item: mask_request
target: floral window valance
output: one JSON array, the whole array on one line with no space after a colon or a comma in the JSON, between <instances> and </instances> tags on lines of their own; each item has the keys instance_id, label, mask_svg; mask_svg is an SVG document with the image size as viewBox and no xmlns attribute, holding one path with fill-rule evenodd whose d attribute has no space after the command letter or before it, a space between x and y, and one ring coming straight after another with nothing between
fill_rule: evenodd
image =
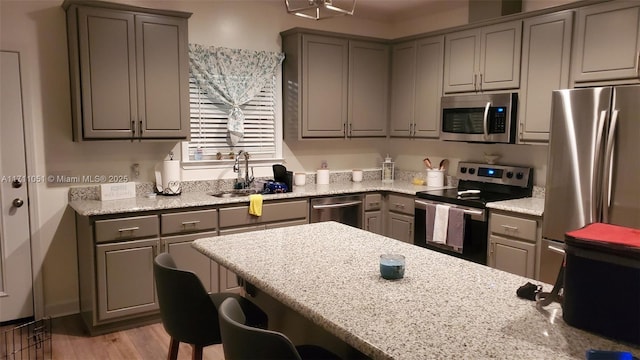
<instances>
[{"instance_id":1,"label":"floral window valance","mask_svg":"<svg viewBox=\"0 0 640 360\"><path fill-rule=\"evenodd\" d=\"M244 115L240 107L253 99L268 82L272 80L284 58L284 53L206 46L196 44L189 44L190 72L202 92L212 101L221 101L231 107L227 125L231 146L236 144L244 137Z\"/></svg>"}]
</instances>

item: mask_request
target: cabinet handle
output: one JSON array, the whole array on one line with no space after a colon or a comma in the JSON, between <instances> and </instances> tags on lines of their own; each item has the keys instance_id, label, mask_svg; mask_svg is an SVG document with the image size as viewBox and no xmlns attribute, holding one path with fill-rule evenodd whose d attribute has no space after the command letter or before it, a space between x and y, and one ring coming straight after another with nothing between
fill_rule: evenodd
<instances>
[{"instance_id":1,"label":"cabinet handle","mask_svg":"<svg viewBox=\"0 0 640 360\"><path fill-rule=\"evenodd\" d=\"M640 51L637 52L636 63L636 72L639 78L640 78Z\"/></svg>"},{"instance_id":2,"label":"cabinet handle","mask_svg":"<svg viewBox=\"0 0 640 360\"><path fill-rule=\"evenodd\" d=\"M474 74L473 84L475 92L476 90L477 92L477 74Z\"/></svg>"},{"instance_id":3,"label":"cabinet handle","mask_svg":"<svg viewBox=\"0 0 640 360\"><path fill-rule=\"evenodd\" d=\"M370 202L370 207L374 207L379 206L379 202L372 202L371 204Z\"/></svg>"},{"instance_id":4,"label":"cabinet handle","mask_svg":"<svg viewBox=\"0 0 640 360\"><path fill-rule=\"evenodd\" d=\"M136 226L137 227L134 227L118 229L118 232L130 232L135 231L140 229L140 228Z\"/></svg>"},{"instance_id":5,"label":"cabinet handle","mask_svg":"<svg viewBox=\"0 0 640 360\"><path fill-rule=\"evenodd\" d=\"M348 133L351 138L352 135L352 125L353 124L349 123L348 128Z\"/></svg>"},{"instance_id":6,"label":"cabinet handle","mask_svg":"<svg viewBox=\"0 0 640 360\"><path fill-rule=\"evenodd\" d=\"M199 220L195 220L193 221L186 221L182 222L182 225L185 226L191 225L195 225L201 222Z\"/></svg>"},{"instance_id":7,"label":"cabinet handle","mask_svg":"<svg viewBox=\"0 0 640 360\"><path fill-rule=\"evenodd\" d=\"M400 209L404 209L405 207L405 205L403 204L394 204L395 208Z\"/></svg>"},{"instance_id":8,"label":"cabinet handle","mask_svg":"<svg viewBox=\"0 0 640 360\"><path fill-rule=\"evenodd\" d=\"M141 119L139 122L139 141L141 141L143 130L143 123Z\"/></svg>"},{"instance_id":9,"label":"cabinet handle","mask_svg":"<svg viewBox=\"0 0 640 360\"><path fill-rule=\"evenodd\" d=\"M133 119L131 122L131 133L132 131L131 138L131 142L133 142L135 135L136 130L135 127L135 122Z\"/></svg>"},{"instance_id":10,"label":"cabinet handle","mask_svg":"<svg viewBox=\"0 0 640 360\"><path fill-rule=\"evenodd\" d=\"M519 228L515 226L505 225L500 225L506 230L517 231L518 229Z\"/></svg>"},{"instance_id":11,"label":"cabinet handle","mask_svg":"<svg viewBox=\"0 0 640 360\"><path fill-rule=\"evenodd\" d=\"M480 80L479 85L480 91L482 91L483 75L481 72L480 76Z\"/></svg>"}]
</instances>

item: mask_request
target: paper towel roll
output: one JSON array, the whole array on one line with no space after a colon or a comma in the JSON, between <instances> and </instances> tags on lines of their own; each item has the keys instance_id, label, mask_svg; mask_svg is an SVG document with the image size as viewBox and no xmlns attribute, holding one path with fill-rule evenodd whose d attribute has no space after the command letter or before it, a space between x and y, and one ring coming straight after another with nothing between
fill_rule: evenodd
<instances>
[{"instance_id":1,"label":"paper towel roll","mask_svg":"<svg viewBox=\"0 0 640 360\"><path fill-rule=\"evenodd\" d=\"M330 180L330 173L328 169L319 169L317 170L317 174L316 183L319 185L325 185L329 184Z\"/></svg>"},{"instance_id":2,"label":"paper towel roll","mask_svg":"<svg viewBox=\"0 0 640 360\"><path fill-rule=\"evenodd\" d=\"M166 160L162 163L160 172L156 171L156 185L159 192L166 194L179 194L181 190L181 177L180 160Z\"/></svg>"}]
</instances>

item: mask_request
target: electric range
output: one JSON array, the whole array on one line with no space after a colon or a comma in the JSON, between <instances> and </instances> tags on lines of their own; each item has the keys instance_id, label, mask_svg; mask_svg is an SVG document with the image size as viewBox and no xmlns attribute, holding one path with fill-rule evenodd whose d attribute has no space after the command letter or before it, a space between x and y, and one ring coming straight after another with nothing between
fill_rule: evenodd
<instances>
[{"instance_id":1,"label":"electric range","mask_svg":"<svg viewBox=\"0 0 640 360\"><path fill-rule=\"evenodd\" d=\"M488 214L485 205L490 202L528 197L532 195L533 181L533 168L527 167L500 165L491 165L483 163L459 162L457 172L458 184L457 188L421 191L416 194L415 207L415 219L414 244L420 246L486 265L487 261ZM450 208L461 210L464 214L463 247L427 241L427 232L433 233L433 228L427 229L427 224L434 224L433 219L427 222L427 216L433 216L434 210L439 205L445 205Z\"/></svg>"}]
</instances>

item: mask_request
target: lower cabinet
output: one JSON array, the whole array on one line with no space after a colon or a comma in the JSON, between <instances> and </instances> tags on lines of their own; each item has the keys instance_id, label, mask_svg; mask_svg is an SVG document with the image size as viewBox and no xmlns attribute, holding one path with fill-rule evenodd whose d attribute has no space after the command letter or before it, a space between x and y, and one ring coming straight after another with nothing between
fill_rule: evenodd
<instances>
[{"instance_id":1,"label":"lower cabinet","mask_svg":"<svg viewBox=\"0 0 640 360\"><path fill-rule=\"evenodd\" d=\"M384 234L383 218L382 205L382 194L376 193L366 194L364 200L364 229L370 232L380 234Z\"/></svg>"},{"instance_id":2,"label":"lower cabinet","mask_svg":"<svg viewBox=\"0 0 640 360\"><path fill-rule=\"evenodd\" d=\"M490 215L489 224L488 265L492 267L518 275L530 278L535 278L537 272L536 267L538 243L540 243L541 231L541 218L528 215L496 210L492 210Z\"/></svg>"},{"instance_id":3,"label":"lower cabinet","mask_svg":"<svg viewBox=\"0 0 640 360\"><path fill-rule=\"evenodd\" d=\"M414 196L406 196L395 194L388 194L386 198L387 219L386 222L386 236L408 243L413 244L414 240Z\"/></svg>"}]
</instances>

